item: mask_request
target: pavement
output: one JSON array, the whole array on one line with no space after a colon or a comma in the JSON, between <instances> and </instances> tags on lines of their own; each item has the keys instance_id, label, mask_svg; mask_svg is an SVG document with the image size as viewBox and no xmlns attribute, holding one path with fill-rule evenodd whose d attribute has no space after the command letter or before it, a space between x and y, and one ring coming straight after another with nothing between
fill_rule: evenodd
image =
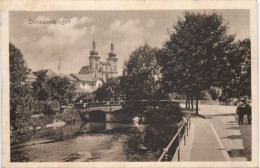
<instances>
[{"instance_id":1,"label":"pavement","mask_svg":"<svg viewBox=\"0 0 260 168\"><path fill-rule=\"evenodd\" d=\"M181 161L245 161L247 160L243 153L244 148L240 130L237 122L235 118L236 106L229 106L207 105L199 105L199 116L192 115L191 120L193 128L191 126L190 135L186 139L186 145L182 144L181 149Z\"/></svg>"}]
</instances>

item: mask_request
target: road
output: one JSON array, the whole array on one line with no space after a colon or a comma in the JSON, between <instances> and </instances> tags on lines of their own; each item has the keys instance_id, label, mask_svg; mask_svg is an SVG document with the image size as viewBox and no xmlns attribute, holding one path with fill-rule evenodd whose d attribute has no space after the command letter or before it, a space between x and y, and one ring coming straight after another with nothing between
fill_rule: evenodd
<instances>
[{"instance_id":1,"label":"road","mask_svg":"<svg viewBox=\"0 0 260 168\"><path fill-rule=\"evenodd\" d=\"M193 140L191 147L191 151L189 159L191 161L243 161L247 160L243 153L244 149L243 142L241 137L241 133L235 117L236 106L229 106L207 105L199 105L199 111L200 117L194 116L191 120L194 125L194 129Z\"/></svg>"}]
</instances>

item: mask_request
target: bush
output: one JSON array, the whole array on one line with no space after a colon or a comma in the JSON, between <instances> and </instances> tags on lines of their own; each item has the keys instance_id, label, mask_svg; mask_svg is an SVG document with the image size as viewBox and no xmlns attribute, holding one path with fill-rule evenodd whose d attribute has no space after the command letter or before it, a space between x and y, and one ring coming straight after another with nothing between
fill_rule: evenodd
<instances>
[{"instance_id":1,"label":"bush","mask_svg":"<svg viewBox=\"0 0 260 168\"><path fill-rule=\"evenodd\" d=\"M66 109L62 114L61 116L62 120L66 122L67 123L72 123L79 122L81 121L80 114L74 109Z\"/></svg>"},{"instance_id":2,"label":"bush","mask_svg":"<svg viewBox=\"0 0 260 168\"><path fill-rule=\"evenodd\" d=\"M181 110L180 106L172 103L168 103L166 104L161 104L157 106L147 106L144 115L149 125L145 131L143 135L137 134L129 138L128 143L129 147L136 151L137 147L138 149L138 144L143 144L147 149L148 150L153 152L157 154L155 155L160 155L162 152L163 148L165 148L168 144L177 131L178 129L178 125L182 120L183 114Z\"/></svg>"}]
</instances>

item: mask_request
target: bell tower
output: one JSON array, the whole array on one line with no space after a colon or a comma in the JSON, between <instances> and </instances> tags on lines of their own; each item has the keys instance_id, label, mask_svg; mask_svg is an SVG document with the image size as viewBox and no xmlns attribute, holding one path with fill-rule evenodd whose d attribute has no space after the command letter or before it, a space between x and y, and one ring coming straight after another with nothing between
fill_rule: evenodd
<instances>
[{"instance_id":1,"label":"bell tower","mask_svg":"<svg viewBox=\"0 0 260 168\"><path fill-rule=\"evenodd\" d=\"M96 50L96 45L95 41L93 41L92 46L92 50L90 52L89 61L90 71L98 71L100 67L100 56L99 56L97 51Z\"/></svg>"},{"instance_id":2,"label":"bell tower","mask_svg":"<svg viewBox=\"0 0 260 168\"><path fill-rule=\"evenodd\" d=\"M112 41L111 44L111 50L108 54L107 62L110 64L110 71L112 76L116 76L118 73L118 58L116 57L116 53L114 51L114 46Z\"/></svg>"}]
</instances>

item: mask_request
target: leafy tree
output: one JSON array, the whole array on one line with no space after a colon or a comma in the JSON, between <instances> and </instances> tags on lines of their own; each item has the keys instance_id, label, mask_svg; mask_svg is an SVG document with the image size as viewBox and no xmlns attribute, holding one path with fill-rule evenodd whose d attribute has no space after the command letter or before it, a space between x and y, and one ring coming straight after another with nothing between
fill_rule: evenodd
<instances>
[{"instance_id":1,"label":"leafy tree","mask_svg":"<svg viewBox=\"0 0 260 168\"><path fill-rule=\"evenodd\" d=\"M73 99L75 89L76 89L74 84L72 83L70 83L69 79L65 77L54 76L50 78L47 83L50 88L51 92L51 96L52 100L56 100L57 101L61 104L68 104L72 102L72 97Z\"/></svg>"},{"instance_id":2,"label":"leafy tree","mask_svg":"<svg viewBox=\"0 0 260 168\"><path fill-rule=\"evenodd\" d=\"M30 88L28 84L26 81L27 74L29 73L29 69L25 66L25 62L23 58L23 55L19 49L15 47L12 43L9 43L9 48L10 78L10 121L11 127L15 132L18 128L18 122L24 119L26 119L29 112L26 107L29 99L31 102L31 98L29 94Z\"/></svg>"},{"instance_id":3,"label":"leafy tree","mask_svg":"<svg viewBox=\"0 0 260 168\"><path fill-rule=\"evenodd\" d=\"M81 94L77 96L74 102L79 103L81 99L84 103L88 102L92 102L94 99L94 93L81 93Z\"/></svg>"},{"instance_id":4,"label":"leafy tree","mask_svg":"<svg viewBox=\"0 0 260 168\"><path fill-rule=\"evenodd\" d=\"M215 13L206 14L185 12L184 15L184 19L180 18L174 27L169 39L165 44L163 49L159 52L157 57L158 61L162 67L161 70L163 76L163 80L169 92L173 91L180 94L185 94L188 99L195 97L196 99L196 113L198 113L198 101L201 91L207 90L212 86L224 86L228 80L227 65L227 57L230 55L231 45L234 40L234 36L227 34L228 25L224 25L222 16Z\"/></svg>"},{"instance_id":5,"label":"leafy tree","mask_svg":"<svg viewBox=\"0 0 260 168\"><path fill-rule=\"evenodd\" d=\"M48 88L47 80L48 82L48 78L45 71L44 70L39 72L38 73L37 78L35 82L32 84L35 95L36 98L40 101L47 101L50 97L51 92L49 86Z\"/></svg>"},{"instance_id":6,"label":"leafy tree","mask_svg":"<svg viewBox=\"0 0 260 168\"><path fill-rule=\"evenodd\" d=\"M35 94L36 99L43 104L39 106L38 112L39 111L47 115L54 114L55 114L57 103L58 101L60 106L63 104L67 104L71 103L73 98L75 89L75 85L71 83L70 83L69 79L65 77L55 76L48 78L48 77L45 70L38 72L37 78L36 82L33 83L33 87Z\"/></svg>"},{"instance_id":7,"label":"leafy tree","mask_svg":"<svg viewBox=\"0 0 260 168\"><path fill-rule=\"evenodd\" d=\"M233 48L232 53L228 58L228 64L230 77L228 83L223 88L223 92L222 97L225 97L225 99L234 97L238 98L244 96L252 97L251 96L251 55L250 40L248 39L244 39L246 40L239 41L233 44Z\"/></svg>"},{"instance_id":8,"label":"leafy tree","mask_svg":"<svg viewBox=\"0 0 260 168\"><path fill-rule=\"evenodd\" d=\"M219 97L221 93L221 92L220 88L214 87L210 87L210 90L209 88L208 92L211 96L213 100L217 100Z\"/></svg>"},{"instance_id":9,"label":"leafy tree","mask_svg":"<svg viewBox=\"0 0 260 168\"><path fill-rule=\"evenodd\" d=\"M120 84L120 77L115 77L117 78L111 78L106 81L103 85L94 92L95 98L96 100L101 101L110 101L114 99L115 100L120 100L122 95L122 91Z\"/></svg>"},{"instance_id":10,"label":"leafy tree","mask_svg":"<svg viewBox=\"0 0 260 168\"><path fill-rule=\"evenodd\" d=\"M142 114L143 110L140 103L144 100L149 101L154 100L158 98L157 94L160 87L159 75L159 68L156 59L156 55L157 49L153 48L146 44L140 47L133 52L130 56L129 60L125 63L125 67L123 71L123 75L120 82L123 93L125 96L126 107L133 115Z\"/></svg>"}]
</instances>

